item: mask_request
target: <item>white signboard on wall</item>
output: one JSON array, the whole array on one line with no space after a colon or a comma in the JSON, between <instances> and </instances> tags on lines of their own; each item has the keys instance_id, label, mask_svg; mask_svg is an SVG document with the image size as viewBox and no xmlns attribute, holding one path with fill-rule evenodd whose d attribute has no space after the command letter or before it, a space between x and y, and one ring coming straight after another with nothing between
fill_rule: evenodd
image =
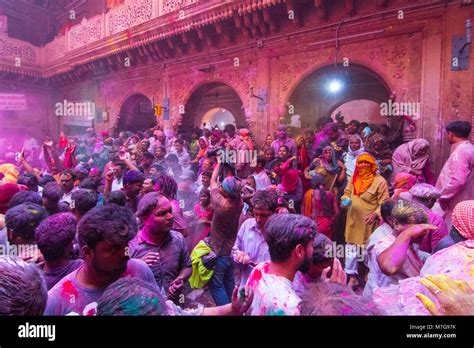
<instances>
[{"instance_id":1,"label":"white signboard on wall","mask_svg":"<svg viewBox=\"0 0 474 348\"><path fill-rule=\"evenodd\" d=\"M0 92L0 110L16 111L27 110L26 99L24 94L1 94Z\"/></svg>"},{"instance_id":2,"label":"white signboard on wall","mask_svg":"<svg viewBox=\"0 0 474 348\"><path fill-rule=\"evenodd\" d=\"M65 125L72 126L91 127L92 125L92 120L82 116L65 116L67 117L63 117L63 124Z\"/></svg>"}]
</instances>

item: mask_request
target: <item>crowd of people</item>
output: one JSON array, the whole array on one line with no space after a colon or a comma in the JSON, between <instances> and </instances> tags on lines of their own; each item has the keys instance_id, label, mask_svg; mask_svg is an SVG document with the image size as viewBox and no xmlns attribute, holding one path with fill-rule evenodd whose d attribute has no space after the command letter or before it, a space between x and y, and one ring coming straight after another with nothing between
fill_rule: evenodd
<instances>
[{"instance_id":1,"label":"crowd of people","mask_svg":"<svg viewBox=\"0 0 474 348\"><path fill-rule=\"evenodd\" d=\"M0 143L0 314L5 315L379 315L392 314L453 315L474 314L474 280L470 262L474 248L474 146L470 141L471 123L463 121L450 122L445 129L451 149L448 159L436 178L429 142L419 137L397 144L386 125L372 125L354 120L347 123L327 117L319 121L317 129L297 129L281 125L258 147L250 130L229 124L222 129L206 125L187 134L158 126L136 133L121 131L117 137L90 129L80 137L66 137L62 132L57 142L48 136L41 145L29 132L23 144ZM190 306L187 296L194 289L207 289L215 304Z\"/></svg>"}]
</instances>

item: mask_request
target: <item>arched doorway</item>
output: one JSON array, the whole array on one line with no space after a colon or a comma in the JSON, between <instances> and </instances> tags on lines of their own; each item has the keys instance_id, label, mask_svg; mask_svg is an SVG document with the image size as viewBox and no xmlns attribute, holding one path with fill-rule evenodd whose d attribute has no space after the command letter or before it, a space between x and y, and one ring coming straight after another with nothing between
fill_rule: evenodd
<instances>
[{"instance_id":1,"label":"arched doorway","mask_svg":"<svg viewBox=\"0 0 474 348\"><path fill-rule=\"evenodd\" d=\"M116 128L118 132L123 131L129 131L136 132L156 126L156 119L154 115L152 103L147 97L141 94L134 94L126 99L121 108Z\"/></svg>"},{"instance_id":2,"label":"arched doorway","mask_svg":"<svg viewBox=\"0 0 474 348\"><path fill-rule=\"evenodd\" d=\"M335 119L336 114L340 112L344 117L344 121L347 123L353 119L357 120L361 122L366 122L370 124L386 124L386 116L381 115L381 111L380 104L374 101L365 99L359 99L357 100L353 100L344 103L339 106L335 107L331 114L331 118Z\"/></svg>"},{"instance_id":3,"label":"arched doorway","mask_svg":"<svg viewBox=\"0 0 474 348\"><path fill-rule=\"evenodd\" d=\"M211 123L211 126L217 125L223 130L222 121L224 124L232 123L237 127L242 127L246 126L244 112L241 100L236 92L228 85L218 82L207 83L201 86L194 91L188 100L185 106L185 112L182 123L180 126L180 131L186 133L190 133L193 128L201 128L202 122ZM212 123L217 119L217 123Z\"/></svg>"},{"instance_id":4,"label":"arched doorway","mask_svg":"<svg viewBox=\"0 0 474 348\"><path fill-rule=\"evenodd\" d=\"M205 123L213 127L217 126L222 129L226 124L233 124L235 127L236 123L235 116L228 110L224 108L212 108L203 115L199 124L201 125Z\"/></svg>"},{"instance_id":5,"label":"arched doorway","mask_svg":"<svg viewBox=\"0 0 474 348\"><path fill-rule=\"evenodd\" d=\"M387 102L391 94L387 84L378 74L366 67L360 65L352 64L346 68L341 65L332 65L324 67L315 71L302 80L295 89L289 99L286 116L289 121L294 114L300 115L302 127L317 128L318 120L325 116L335 115L340 108L354 115L346 115L342 112L346 122L353 118L370 123L381 123L382 118L376 117L377 111L374 106L383 102ZM365 109L370 110L370 115L362 115ZM357 115L355 109L362 108Z\"/></svg>"}]
</instances>

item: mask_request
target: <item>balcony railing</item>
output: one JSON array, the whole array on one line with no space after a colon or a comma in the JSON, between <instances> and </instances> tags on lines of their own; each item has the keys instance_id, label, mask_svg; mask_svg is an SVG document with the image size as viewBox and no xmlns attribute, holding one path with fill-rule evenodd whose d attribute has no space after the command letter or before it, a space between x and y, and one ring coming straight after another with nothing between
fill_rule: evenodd
<instances>
[{"instance_id":1,"label":"balcony railing","mask_svg":"<svg viewBox=\"0 0 474 348\"><path fill-rule=\"evenodd\" d=\"M0 62L7 62L16 68L43 68L61 60L70 52L82 49L101 40L122 32L126 35L130 35L131 29L150 20L168 15L173 12L179 11L173 19L169 19L170 23L175 20L184 19L190 15L184 10L190 6L205 1L201 0L126 0L124 4L113 8L107 12L87 19L83 19L81 23L70 28L65 35L57 37L43 47L37 47L27 42L9 37L5 34L0 33ZM210 6L228 2L230 0L207 0L204 2Z\"/></svg>"}]
</instances>

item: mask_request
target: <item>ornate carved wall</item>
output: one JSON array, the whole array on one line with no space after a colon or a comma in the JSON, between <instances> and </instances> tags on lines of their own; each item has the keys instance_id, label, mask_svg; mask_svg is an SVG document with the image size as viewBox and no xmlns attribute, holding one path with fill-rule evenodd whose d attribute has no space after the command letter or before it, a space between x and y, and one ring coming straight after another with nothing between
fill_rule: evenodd
<instances>
[{"instance_id":1,"label":"ornate carved wall","mask_svg":"<svg viewBox=\"0 0 474 348\"><path fill-rule=\"evenodd\" d=\"M396 94L398 101L420 101L420 65L421 33L399 36L394 40L382 39L356 43L341 47L339 54L340 62L344 58L348 58L349 65L354 64L362 65L373 71L383 79L390 90ZM279 83L278 114L282 116L286 114L287 104L293 91L304 78L315 71L334 62L335 48L324 48L316 51L299 53L280 57L279 72L280 79ZM401 44L391 44L395 40Z\"/></svg>"}]
</instances>

